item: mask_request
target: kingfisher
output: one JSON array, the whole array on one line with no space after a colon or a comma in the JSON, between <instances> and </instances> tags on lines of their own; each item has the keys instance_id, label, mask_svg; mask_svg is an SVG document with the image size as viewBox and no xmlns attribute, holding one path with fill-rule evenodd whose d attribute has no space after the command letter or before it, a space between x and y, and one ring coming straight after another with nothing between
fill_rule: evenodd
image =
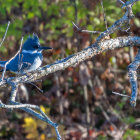
<instances>
[{"instance_id":1,"label":"kingfisher","mask_svg":"<svg viewBox=\"0 0 140 140\"><path fill-rule=\"evenodd\" d=\"M44 50L53 49L50 47L44 47L40 45L40 42L38 37L37 34L33 34L33 36L31 37L29 36L23 45L22 48L21 52L14 57L7 65L6 67L6 71L9 71L20 74L25 74L25 73L33 71L37 69L41 66L43 59L42 51ZM8 61L0 61L0 66L3 67L6 65L4 64Z\"/></svg>"}]
</instances>

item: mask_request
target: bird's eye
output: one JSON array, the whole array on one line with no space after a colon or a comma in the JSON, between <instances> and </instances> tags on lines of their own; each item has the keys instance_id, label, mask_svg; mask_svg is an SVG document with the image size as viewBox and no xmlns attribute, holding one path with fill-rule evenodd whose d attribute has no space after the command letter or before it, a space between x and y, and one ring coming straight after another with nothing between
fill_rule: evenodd
<instances>
[{"instance_id":1,"label":"bird's eye","mask_svg":"<svg viewBox=\"0 0 140 140\"><path fill-rule=\"evenodd\" d=\"M35 44L34 49L38 49L39 47L40 46L36 45Z\"/></svg>"}]
</instances>

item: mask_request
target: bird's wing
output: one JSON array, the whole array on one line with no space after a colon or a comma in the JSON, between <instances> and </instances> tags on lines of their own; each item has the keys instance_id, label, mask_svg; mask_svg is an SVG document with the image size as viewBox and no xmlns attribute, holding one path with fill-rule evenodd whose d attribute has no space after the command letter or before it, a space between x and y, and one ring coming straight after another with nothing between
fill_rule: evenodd
<instances>
[{"instance_id":1,"label":"bird's wing","mask_svg":"<svg viewBox=\"0 0 140 140\"><path fill-rule=\"evenodd\" d=\"M31 66L32 64L28 62L21 62L18 67L18 71L21 73L29 72L28 71L28 70Z\"/></svg>"},{"instance_id":2,"label":"bird's wing","mask_svg":"<svg viewBox=\"0 0 140 140\"><path fill-rule=\"evenodd\" d=\"M31 71L36 70L41 64L43 57L42 59L42 55L39 55L27 53L21 53L20 56L18 55L12 60L11 60L9 64L8 64L6 69L12 71L16 73L21 73L21 74ZM40 59L40 61L41 61L39 65L38 64L36 61L36 58ZM37 56L39 57L36 57Z\"/></svg>"},{"instance_id":3,"label":"bird's wing","mask_svg":"<svg viewBox=\"0 0 140 140\"><path fill-rule=\"evenodd\" d=\"M7 61L0 61L0 66L3 67L4 67L4 66Z\"/></svg>"},{"instance_id":4,"label":"bird's wing","mask_svg":"<svg viewBox=\"0 0 140 140\"><path fill-rule=\"evenodd\" d=\"M20 61L19 70L22 74L23 73L29 72L35 70L41 65L42 59L43 59L41 54L36 54L38 53L34 54L26 53L24 55L23 53L23 57L22 55Z\"/></svg>"},{"instance_id":5,"label":"bird's wing","mask_svg":"<svg viewBox=\"0 0 140 140\"><path fill-rule=\"evenodd\" d=\"M6 69L7 71L11 71L17 73L25 73L27 69L31 66L32 60L33 60L32 58L30 62L31 62L30 64L29 62L29 58L32 56L23 55L25 56L23 57L22 53L19 58L19 55L18 55L7 64ZM4 67L4 66L7 61L0 61L0 67Z\"/></svg>"}]
</instances>

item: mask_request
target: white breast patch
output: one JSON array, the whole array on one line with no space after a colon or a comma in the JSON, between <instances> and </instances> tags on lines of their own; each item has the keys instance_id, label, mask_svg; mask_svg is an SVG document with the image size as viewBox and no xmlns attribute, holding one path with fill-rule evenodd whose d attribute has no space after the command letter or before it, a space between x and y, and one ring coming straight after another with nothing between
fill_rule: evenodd
<instances>
[{"instance_id":1,"label":"white breast patch","mask_svg":"<svg viewBox=\"0 0 140 140\"><path fill-rule=\"evenodd\" d=\"M37 57L32 65L28 71L28 72L33 71L40 67L42 63L41 59L38 57Z\"/></svg>"}]
</instances>

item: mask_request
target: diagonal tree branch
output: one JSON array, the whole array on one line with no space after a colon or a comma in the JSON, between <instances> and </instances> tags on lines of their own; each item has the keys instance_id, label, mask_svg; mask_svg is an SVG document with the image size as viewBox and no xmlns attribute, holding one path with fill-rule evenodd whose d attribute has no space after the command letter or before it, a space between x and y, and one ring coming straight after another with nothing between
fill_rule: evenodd
<instances>
[{"instance_id":1,"label":"diagonal tree branch","mask_svg":"<svg viewBox=\"0 0 140 140\"><path fill-rule=\"evenodd\" d=\"M79 63L96 55L108 50L112 50L116 48L130 47L135 46L139 46L140 44L140 37L136 36L131 36L127 37L120 37L113 39L105 40L103 41L99 44L99 48L98 46L93 48L92 45L85 49L80 52L77 53L69 56L63 59L57 61L52 64L47 65L35 71L28 73L25 74L18 77L10 77L4 80L0 83L0 86L5 86L5 85L10 83L11 82L22 83L31 82L41 78L44 76L45 76L60 70L63 70L69 67L78 65Z\"/></svg>"}]
</instances>

